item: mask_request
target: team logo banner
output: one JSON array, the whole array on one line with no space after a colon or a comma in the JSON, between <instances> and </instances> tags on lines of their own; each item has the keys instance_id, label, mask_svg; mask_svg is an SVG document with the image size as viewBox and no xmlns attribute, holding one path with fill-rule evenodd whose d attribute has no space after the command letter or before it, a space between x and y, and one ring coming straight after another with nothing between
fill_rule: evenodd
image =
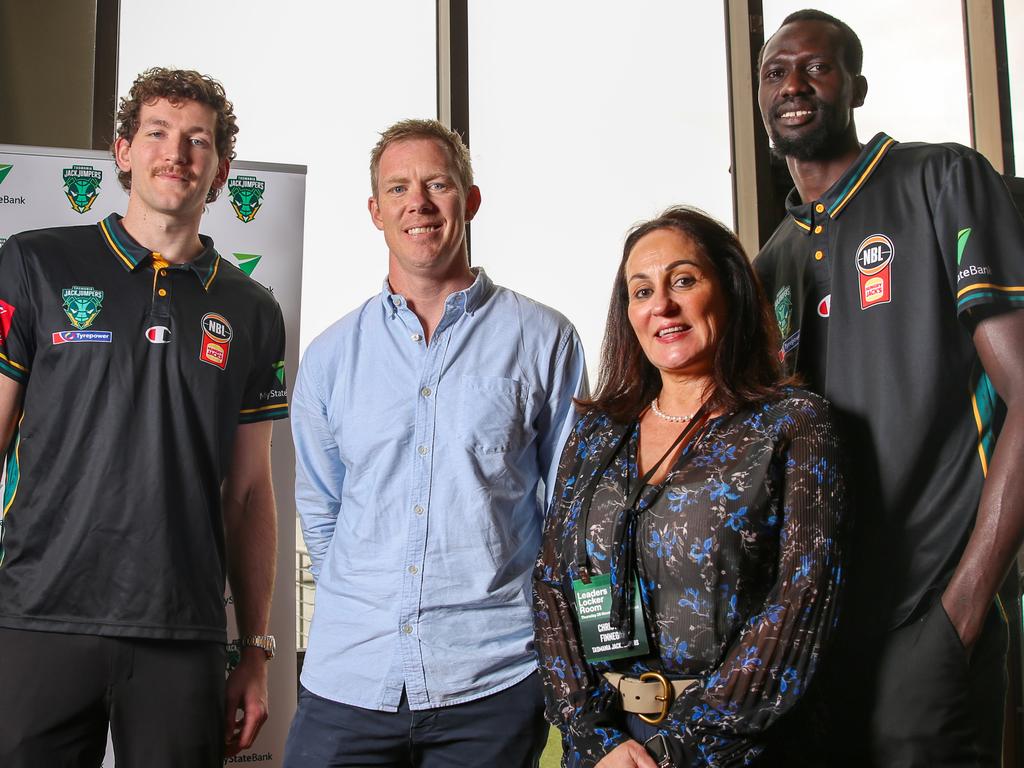
<instances>
[{"instance_id":1,"label":"team logo banner","mask_svg":"<svg viewBox=\"0 0 1024 768\"><path fill-rule=\"evenodd\" d=\"M240 176L228 180L227 185L229 192L230 201L238 219L245 223L251 222L255 217L261 208L263 195L266 187L266 183L253 176Z\"/></svg>"},{"instance_id":2,"label":"team logo banner","mask_svg":"<svg viewBox=\"0 0 1024 768\"><path fill-rule=\"evenodd\" d=\"M100 184L103 176L102 171L86 165L75 165L70 168L63 170L65 193L73 209L81 214L88 212L98 196Z\"/></svg>"},{"instance_id":3,"label":"team logo banner","mask_svg":"<svg viewBox=\"0 0 1024 768\"><path fill-rule=\"evenodd\" d=\"M85 330L91 326L101 310L104 297L104 292L91 287L74 286L71 288L62 290L63 308L73 326L79 330Z\"/></svg>"},{"instance_id":4,"label":"team logo banner","mask_svg":"<svg viewBox=\"0 0 1024 768\"><path fill-rule=\"evenodd\" d=\"M862 311L881 304L885 304L891 301L892 282L891 277L891 266L894 254L893 242L884 234L876 234L868 237L861 243L856 252L856 267L858 271L860 304Z\"/></svg>"}]
</instances>

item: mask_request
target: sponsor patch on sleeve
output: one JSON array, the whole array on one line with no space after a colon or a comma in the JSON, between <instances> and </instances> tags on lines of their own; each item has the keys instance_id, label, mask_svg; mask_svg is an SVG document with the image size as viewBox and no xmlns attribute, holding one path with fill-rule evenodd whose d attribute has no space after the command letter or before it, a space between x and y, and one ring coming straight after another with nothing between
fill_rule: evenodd
<instances>
[{"instance_id":1,"label":"sponsor patch on sleeve","mask_svg":"<svg viewBox=\"0 0 1024 768\"><path fill-rule=\"evenodd\" d=\"M0 299L0 343L4 343L9 335L13 318L15 311L15 307L4 300Z\"/></svg>"}]
</instances>

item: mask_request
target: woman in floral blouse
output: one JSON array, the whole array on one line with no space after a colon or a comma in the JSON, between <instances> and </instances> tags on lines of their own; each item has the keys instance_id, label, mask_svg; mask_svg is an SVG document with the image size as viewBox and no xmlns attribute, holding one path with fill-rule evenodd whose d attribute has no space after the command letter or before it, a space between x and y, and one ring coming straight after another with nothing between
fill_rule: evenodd
<instances>
[{"instance_id":1,"label":"woman in floral blouse","mask_svg":"<svg viewBox=\"0 0 1024 768\"><path fill-rule=\"evenodd\" d=\"M565 447L535 575L535 624L549 719L562 730L566 767L761 766L772 760L769 733L806 691L836 616L836 602L842 579L840 542L845 506L837 437L824 400L780 383L774 318L738 241L729 230L697 210L676 207L634 229L626 240L607 322L598 387ZM780 292L774 313L784 336L788 326L789 296Z\"/></svg>"}]
</instances>

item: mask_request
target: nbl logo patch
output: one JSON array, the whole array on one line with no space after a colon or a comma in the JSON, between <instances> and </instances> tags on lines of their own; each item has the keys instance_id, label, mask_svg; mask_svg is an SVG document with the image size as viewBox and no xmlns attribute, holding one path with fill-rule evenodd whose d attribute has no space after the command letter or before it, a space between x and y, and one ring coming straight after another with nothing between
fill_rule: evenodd
<instances>
[{"instance_id":1,"label":"nbl logo patch","mask_svg":"<svg viewBox=\"0 0 1024 768\"><path fill-rule=\"evenodd\" d=\"M233 331L227 319L217 313L208 313L201 319L202 337L200 356L200 360L224 370L227 364Z\"/></svg>"},{"instance_id":2,"label":"nbl logo patch","mask_svg":"<svg viewBox=\"0 0 1024 768\"><path fill-rule=\"evenodd\" d=\"M891 267L894 254L893 242L884 234L876 234L868 237L858 246L855 258L859 281L859 297L862 311L874 306L891 302L892 296L892 282Z\"/></svg>"}]
</instances>

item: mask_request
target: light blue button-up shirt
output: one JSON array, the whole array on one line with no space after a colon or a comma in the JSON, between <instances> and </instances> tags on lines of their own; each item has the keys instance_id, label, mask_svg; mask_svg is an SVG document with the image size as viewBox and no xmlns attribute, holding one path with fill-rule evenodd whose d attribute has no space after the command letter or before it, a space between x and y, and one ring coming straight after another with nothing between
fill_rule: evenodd
<instances>
[{"instance_id":1,"label":"light blue button-up shirt","mask_svg":"<svg viewBox=\"0 0 1024 768\"><path fill-rule=\"evenodd\" d=\"M317 585L315 611L301 681L318 696L365 708L396 711L404 687L411 709L424 709L474 700L514 685L534 671L530 576L539 547L543 509L552 489L560 451L575 419L571 398L586 392L583 350L573 326L557 312L495 284L479 269L474 284L447 297L444 313L428 345L418 318L390 287L329 328L308 347L298 374L292 402L292 426L297 452L296 502Z\"/></svg>"}]
</instances>

